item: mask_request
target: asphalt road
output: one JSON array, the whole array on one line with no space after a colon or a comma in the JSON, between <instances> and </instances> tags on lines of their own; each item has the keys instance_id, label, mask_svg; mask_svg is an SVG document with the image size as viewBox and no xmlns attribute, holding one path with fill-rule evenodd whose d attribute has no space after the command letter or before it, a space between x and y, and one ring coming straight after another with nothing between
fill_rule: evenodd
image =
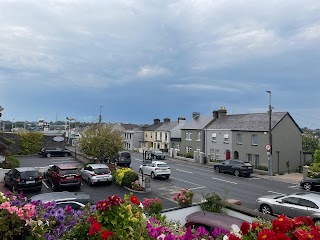
<instances>
[{"instance_id":1,"label":"asphalt road","mask_svg":"<svg viewBox=\"0 0 320 240\"><path fill-rule=\"evenodd\" d=\"M241 201L242 205L251 209L255 209L255 200L260 196L272 194L289 194L304 190L297 185L263 179L258 177L253 177L245 178L221 173L217 173L207 165L196 166L186 162L169 159L164 160L170 167L172 172L169 179L151 179L151 193L140 193L136 194L140 199L154 197L159 197L163 202L165 209L178 206L172 199L175 194L182 189L188 188L194 190L194 202L200 202L203 194L215 192L224 199L236 199ZM97 201L106 198L111 195L115 195L124 196L124 194L130 194L128 190L115 184L107 185L100 185L92 187L88 186L83 180L80 191L86 192L90 194L93 200ZM24 156L19 158L22 166L34 166L43 167L51 164L66 163L72 163L80 165L81 167L82 163L71 157L58 157L46 158L38 156ZM142 154L132 153L132 161L131 168L138 173L139 167L142 163ZM50 192L51 190L44 180L44 186L42 192ZM26 193L27 197L37 193Z\"/></svg>"}]
</instances>

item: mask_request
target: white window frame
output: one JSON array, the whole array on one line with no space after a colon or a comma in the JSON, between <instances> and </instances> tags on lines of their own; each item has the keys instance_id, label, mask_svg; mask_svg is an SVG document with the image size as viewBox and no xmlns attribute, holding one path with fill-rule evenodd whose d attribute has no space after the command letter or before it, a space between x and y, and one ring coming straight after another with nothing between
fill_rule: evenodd
<instances>
[{"instance_id":1,"label":"white window frame","mask_svg":"<svg viewBox=\"0 0 320 240\"><path fill-rule=\"evenodd\" d=\"M190 153L192 151L192 147L190 146L186 146L186 153Z\"/></svg>"},{"instance_id":2,"label":"white window frame","mask_svg":"<svg viewBox=\"0 0 320 240\"><path fill-rule=\"evenodd\" d=\"M220 158L220 150L219 149L215 149L215 159L219 160Z\"/></svg>"},{"instance_id":3,"label":"white window frame","mask_svg":"<svg viewBox=\"0 0 320 240\"><path fill-rule=\"evenodd\" d=\"M156 131L155 133L155 140L159 139L158 138L158 135Z\"/></svg>"},{"instance_id":4,"label":"white window frame","mask_svg":"<svg viewBox=\"0 0 320 240\"><path fill-rule=\"evenodd\" d=\"M177 150L180 150L180 144L177 144L176 147Z\"/></svg>"},{"instance_id":5,"label":"white window frame","mask_svg":"<svg viewBox=\"0 0 320 240\"><path fill-rule=\"evenodd\" d=\"M252 134L251 139L251 145L254 146L258 146L258 135L256 134Z\"/></svg>"},{"instance_id":6,"label":"white window frame","mask_svg":"<svg viewBox=\"0 0 320 240\"><path fill-rule=\"evenodd\" d=\"M253 165L253 158L252 154L247 153L246 156L246 160Z\"/></svg>"},{"instance_id":7,"label":"white window frame","mask_svg":"<svg viewBox=\"0 0 320 240\"><path fill-rule=\"evenodd\" d=\"M229 134L225 133L224 136L224 141L222 142L226 143L229 143Z\"/></svg>"},{"instance_id":8,"label":"white window frame","mask_svg":"<svg viewBox=\"0 0 320 240\"><path fill-rule=\"evenodd\" d=\"M201 132L198 132L197 135L197 140L195 141L201 141Z\"/></svg>"},{"instance_id":9,"label":"white window frame","mask_svg":"<svg viewBox=\"0 0 320 240\"><path fill-rule=\"evenodd\" d=\"M256 166L260 165L260 159L259 155L255 154L254 156L253 154L253 165Z\"/></svg>"},{"instance_id":10,"label":"white window frame","mask_svg":"<svg viewBox=\"0 0 320 240\"><path fill-rule=\"evenodd\" d=\"M150 134L150 138L152 139L153 138L152 131Z\"/></svg>"},{"instance_id":11,"label":"white window frame","mask_svg":"<svg viewBox=\"0 0 320 240\"><path fill-rule=\"evenodd\" d=\"M242 140L243 135L241 133L237 133L237 144L242 145L243 139Z\"/></svg>"},{"instance_id":12,"label":"white window frame","mask_svg":"<svg viewBox=\"0 0 320 240\"><path fill-rule=\"evenodd\" d=\"M186 132L186 139L185 140L191 141L192 139L192 132Z\"/></svg>"},{"instance_id":13,"label":"white window frame","mask_svg":"<svg viewBox=\"0 0 320 240\"><path fill-rule=\"evenodd\" d=\"M216 136L218 135L216 133L212 133L212 142L217 142Z\"/></svg>"},{"instance_id":14,"label":"white window frame","mask_svg":"<svg viewBox=\"0 0 320 240\"><path fill-rule=\"evenodd\" d=\"M197 151L199 154L201 150L201 149L198 145L196 152Z\"/></svg>"}]
</instances>

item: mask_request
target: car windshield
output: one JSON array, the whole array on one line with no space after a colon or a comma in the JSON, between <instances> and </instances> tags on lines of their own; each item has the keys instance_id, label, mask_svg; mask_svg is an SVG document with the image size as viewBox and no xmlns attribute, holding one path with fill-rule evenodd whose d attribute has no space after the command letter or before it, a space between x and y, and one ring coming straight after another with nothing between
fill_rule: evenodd
<instances>
[{"instance_id":1,"label":"car windshield","mask_svg":"<svg viewBox=\"0 0 320 240\"><path fill-rule=\"evenodd\" d=\"M160 151L155 151L155 153L162 154L162 152Z\"/></svg>"},{"instance_id":2,"label":"car windshield","mask_svg":"<svg viewBox=\"0 0 320 240\"><path fill-rule=\"evenodd\" d=\"M106 174L110 173L110 170L107 168L96 168L98 169L94 169L94 173L97 174Z\"/></svg>"},{"instance_id":3,"label":"car windshield","mask_svg":"<svg viewBox=\"0 0 320 240\"><path fill-rule=\"evenodd\" d=\"M28 171L26 172L21 172L20 175L22 179L33 177L35 178L39 177L39 172L37 171Z\"/></svg>"},{"instance_id":4,"label":"car windshield","mask_svg":"<svg viewBox=\"0 0 320 240\"><path fill-rule=\"evenodd\" d=\"M157 164L158 167L168 167L168 165L166 164Z\"/></svg>"},{"instance_id":5,"label":"car windshield","mask_svg":"<svg viewBox=\"0 0 320 240\"><path fill-rule=\"evenodd\" d=\"M78 173L78 170L76 169L62 169L64 170L60 170L61 175L76 174Z\"/></svg>"},{"instance_id":6,"label":"car windshield","mask_svg":"<svg viewBox=\"0 0 320 240\"><path fill-rule=\"evenodd\" d=\"M130 153L126 152L123 152L119 155L122 157L126 158L130 158L131 157Z\"/></svg>"}]
</instances>

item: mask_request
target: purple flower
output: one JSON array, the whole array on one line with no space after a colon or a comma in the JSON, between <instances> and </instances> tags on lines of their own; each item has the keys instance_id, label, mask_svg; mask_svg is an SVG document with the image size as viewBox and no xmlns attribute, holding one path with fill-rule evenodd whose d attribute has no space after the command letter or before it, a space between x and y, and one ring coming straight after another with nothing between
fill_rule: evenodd
<instances>
[{"instance_id":1,"label":"purple flower","mask_svg":"<svg viewBox=\"0 0 320 240\"><path fill-rule=\"evenodd\" d=\"M49 213L45 213L43 216L43 219L46 220L50 217L50 214Z\"/></svg>"},{"instance_id":2,"label":"purple flower","mask_svg":"<svg viewBox=\"0 0 320 240\"><path fill-rule=\"evenodd\" d=\"M197 227L197 236L199 236L208 235L208 231L202 226L201 225L198 229Z\"/></svg>"},{"instance_id":3,"label":"purple flower","mask_svg":"<svg viewBox=\"0 0 320 240\"><path fill-rule=\"evenodd\" d=\"M50 213L51 216L55 216L56 214L56 210L55 209L51 209L49 213Z\"/></svg>"},{"instance_id":4,"label":"purple flower","mask_svg":"<svg viewBox=\"0 0 320 240\"><path fill-rule=\"evenodd\" d=\"M57 229L57 234L60 235L61 235L62 232L63 234L64 226L62 223Z\"/></svg>"},{"instance_id":5,"label":"purple flower","mask_svg":"<svg viewBox=\"0 0 320 240\"><path fill-rule=\"evenodd\" d=\"M63 208L58 208L56 212L57 215L63 215L64 213L64 212Z\"/></svg>"},{"instance_id":6,"label":"purple flower","mask_svg":"<svg viewBox=\"0 0 320 240\"><path fill-rule=\"evenodd\" d=\"M64 221L65 217L64 215L57 215L56 218L57 221L62 222Z\"/></svg>"},{"instance_id":7,"label":"purple flower","mask_svg":"<svg viewBox=\"0 0 320 240\"><path fill-rule=\"evenodd\" d=\"M48 240L55 240L55 237L52 235L48 233L45 234L45 239Z\"/></svg>"},{"instance_id":8,"label":"purple flower","mask_svg":"<svg viewBox=\"0 0 320 240\"><path fill-rule=\"evenodd\" d=\"M90 209L91 212L95 212L96 210L96 205L92 205Z\"/></svg>"}]
</instances>

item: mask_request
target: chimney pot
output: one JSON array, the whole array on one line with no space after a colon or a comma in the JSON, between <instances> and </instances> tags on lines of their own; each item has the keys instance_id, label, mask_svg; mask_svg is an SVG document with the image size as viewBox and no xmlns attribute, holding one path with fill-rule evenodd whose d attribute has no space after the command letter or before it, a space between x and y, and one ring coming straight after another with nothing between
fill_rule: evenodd
<instances>
[{"instance_id":1,"label":"chimney pot","mask_svg":"<svg viewBox=\"0 0 320 240\"><path fill-rule=\"evenodd\" d=\"M154 124L160 123L160 119L154 119Z\"/></svg>"},{"instance_id":2,"label":"chimney pot","mask_svg":"<svg viewBox=\"0 0 320 240\"><path fill-rule=\"evenodd\" d=\"M169 123L170 122L170 118L165 118L163 119L164 123Z\"/></svg>"},{"instance_id":3,"label":"chimney pot","mask_svg":"<svg viewBox=\"0 0 320 240\"><path fill-rule=\"evenodd\" d=\"M196 118L200 116L200 113L198 112L193 112L192 114L192 118Z\"/></svg>"}]
</instances>

